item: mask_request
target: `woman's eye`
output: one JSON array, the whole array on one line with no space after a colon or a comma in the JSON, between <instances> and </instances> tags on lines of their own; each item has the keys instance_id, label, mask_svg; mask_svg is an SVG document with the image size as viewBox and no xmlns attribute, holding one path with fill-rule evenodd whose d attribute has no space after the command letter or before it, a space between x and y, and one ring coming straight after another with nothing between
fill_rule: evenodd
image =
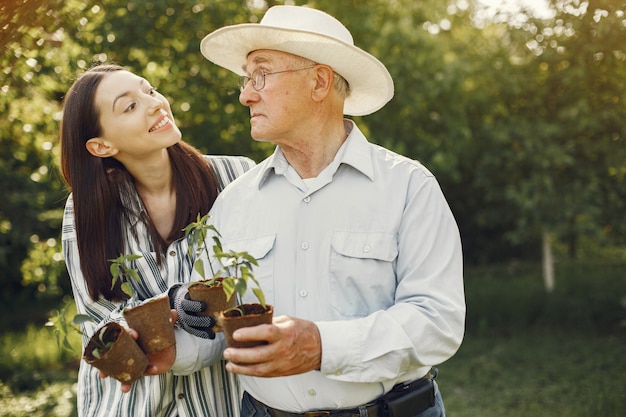
<instances>
[{"instance_id":1,"label":"woman's eye","mask_svg":"<svg viewBox=\"0 0 626 417\"><path fill-rule=\"evenodd\" d=\"M132 103L126 107L124 111L124 112L128 112L133 110L136 106L136 103Z\"/></svg>"},{"instance_id":2,"label":"woman's eye","mask_svg":"<svg viewBox=\"0 0 626 417\"><path fill-rule=\"evenodd\" d=\"M148 94L153 95L157 93L157 89L155 88L150 88L148 92Z\"/></svg>"}]
</instances>

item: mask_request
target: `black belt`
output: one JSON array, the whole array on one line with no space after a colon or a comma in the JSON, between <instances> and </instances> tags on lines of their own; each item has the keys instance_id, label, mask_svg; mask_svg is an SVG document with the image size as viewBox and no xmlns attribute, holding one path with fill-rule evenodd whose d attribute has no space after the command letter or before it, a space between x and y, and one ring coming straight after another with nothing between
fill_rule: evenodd
<instances>
[{"instance_id":1,"label":"black belt","mask_svg":"<svg viewBox=\"0 0 626 417\"><path fill-rule=\"evenodd\" d=\"M250 395L248 394L249 398L260 408L266 410L273 417L322 417L326 416L337 417L358 417L363 416L374 417L378 417L380 408L378 402L369 403L356 408L348 409L327 410L311 411L300 413L294 413L272 408L259 401Z\"/></svg>"},{"instance_id":2,"label":"black belt","mask_svg":"<svg viewBox=\"0 0 626 417\"><path fill-rule=\"evenodd\" d=\"M392 402L403 402L402 398L403 394L398 394L398 392L407 391L413 391L429 382L431 390L419 391L416 398L414 394L409 401L400 406L403 411L411 415L416 415L434 405L434 392L432 389L432 375L428 374L427 376L409 383L399 384L388 394L370 403L365 404L355 408L346 409L324 410L311 411L300 413L294 413L272 408L254 398L248 392L243 394L247 396L260 408L267 411L272 417L321 417L325 416L334 417L386 417L394 414L390 407L393 408ZM411 407L407 410L407 406Z\"/></svg>"}]
</instances>

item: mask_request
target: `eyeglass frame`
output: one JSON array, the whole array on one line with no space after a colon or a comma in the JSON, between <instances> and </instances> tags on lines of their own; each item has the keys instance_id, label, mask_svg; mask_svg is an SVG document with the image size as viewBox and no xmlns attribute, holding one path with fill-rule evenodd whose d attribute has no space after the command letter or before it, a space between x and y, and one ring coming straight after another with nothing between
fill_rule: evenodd
<instances>
[{"instance_id":1,"label":"eyeglass frame","mask_svg":"<svg viewBox=\"0 0 626 417\"><path fill-rule=\"evenodd\" d=\"M239 86L240 92L243 92L249 81L252 81L252 84L255 91L260 91L266 86L265 77L269 75L273 75L283 73L291 72L295 72L307 69L313 68L320 64L314 64L310 66L294 69L290 69L272 72L267 72L262 69L257 69L250 74L250 76L244 75L239 77ZM257 89L257 83L260 79L262 82L262 86Z\"/></svg>"}]
</instances>

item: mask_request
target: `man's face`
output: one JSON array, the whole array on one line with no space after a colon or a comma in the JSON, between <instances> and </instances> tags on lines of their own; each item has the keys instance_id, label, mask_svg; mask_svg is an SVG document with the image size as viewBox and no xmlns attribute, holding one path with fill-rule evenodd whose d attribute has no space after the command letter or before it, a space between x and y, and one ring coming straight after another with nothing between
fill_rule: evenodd
<instances>
[{"instance_id":1,"label":"man's face","mask_svg":"<svg viewBox=\"0 0 626 417\"><path fill-rule=\"evenodd\" d=\"M272 142L279 145L288 143L292 137L299 137L299 132L306 128L306 120L309 119L311 108L311 91L315 86L315 72L312 67L303 66L301 61L291 54L270 50L257 50L249 54L244 69L248 76L257 71L262 71L266 74L263 88L257 91L254 86L252 81L248 82L240 94L240 103L250 108L251 135L255 140Z\"/></svg>"}]
</instances>

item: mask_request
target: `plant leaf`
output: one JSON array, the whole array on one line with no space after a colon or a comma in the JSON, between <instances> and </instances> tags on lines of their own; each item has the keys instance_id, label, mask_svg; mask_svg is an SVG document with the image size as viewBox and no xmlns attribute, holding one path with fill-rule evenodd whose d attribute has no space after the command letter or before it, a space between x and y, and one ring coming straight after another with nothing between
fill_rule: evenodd
<instances>
[{"instance_id":1,"label":"plant leaf","mask_svg":"<svg viewBox=\"0 0 626 417\"><path fill-rule=\"evenodd\" d=\"M125 282L121 284L121 287L122 291L130 297L134 296L133 295L133 289L131 285L127 282Z\"/></svg>"},{"instance_id":2,"label":"plant leaf","mask_svg":"<svg viewBox=\"0 0 626 417\"><path fill-rule=\"evenodd\" d=\"M110 267L110 272L113 278L114 277L119 277L120 273L120 265L116 263L112 263Z\"/></svg>"},{"instance_id":3,"label":"plant leaf","mask_svg":"<svg viewBox=\"0 0 626 417\"><path fill-rule=\"evenodd\" d=\"M230 299L235 292L235 285L234 280L230 277L228 277L222 280L222 284L223 290L226 296L227 300L231 300Z\"/></svg>"},{"instance_id":4,"label":"plant leaf","mask_svg":"<svg viewBox=\"0 0 626 417\"><path fill-rule=\"evenodd\" d=\"M259 303L264 307L262 308L266 308L265 299L263 291L259 288L253 288L252 290L255 295L259 301Z\"/></svg>"},{"instance_id":5,"label":"plant leaf","mask_svg":"<svg viewBox=\"0 0 626 417\"><path fill-rule=\"evenodd\" d=\"M77 325L80 325L86 322L90 322L94 320L93 319L91 316L83 314L76 314L71 322Z\"/></svg>"},{"instance_id":6,"label":"plant leaf","mask_svg":"<svg viewBox=\"0 0 626 417\"><path fill-rule=\"evenodd\" d=\"M201 259L197 259L194 264L194 270L203 278L205 278L204 265L203 260Z\"/></svg>"}]
</instances>

